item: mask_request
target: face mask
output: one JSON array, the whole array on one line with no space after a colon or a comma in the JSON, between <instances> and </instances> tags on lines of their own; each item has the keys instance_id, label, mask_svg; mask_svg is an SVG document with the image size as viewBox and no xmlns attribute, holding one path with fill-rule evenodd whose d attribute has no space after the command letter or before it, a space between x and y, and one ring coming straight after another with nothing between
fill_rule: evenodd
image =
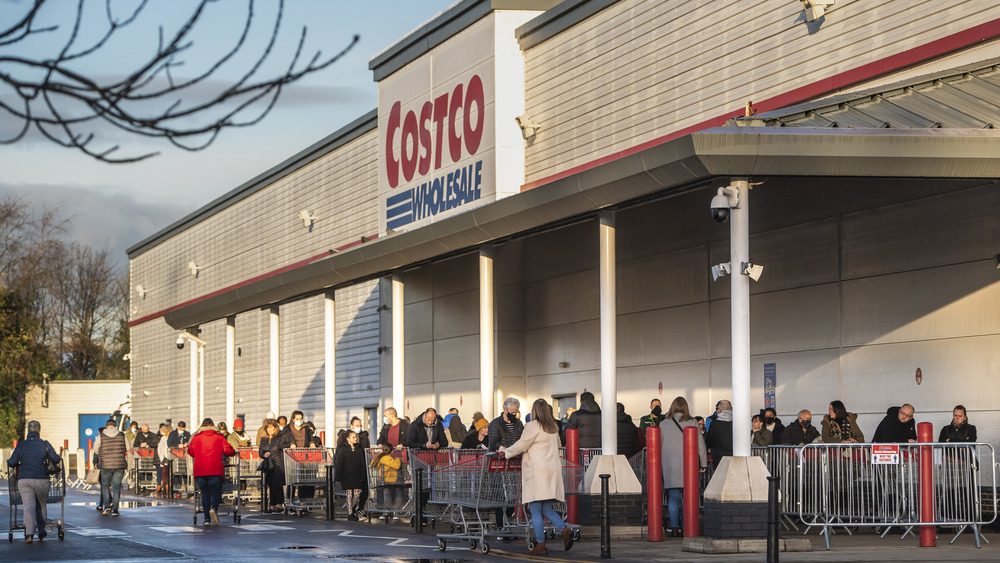
<instances>
[{"instance_id":1,"label":"face mask","mask_svg":"<svg viewBox=\"0 0 1000 563\"><path fill-rule=\"evenodd\" d=\"M660 405L656 405L651 411L654 416L661 416L662 414L662 410Z\"/></svg>"},{"instance_id":2,"label":"face mask","mask_svg":"<svg viewBox=\"0 0 1000 563\"><path fill-rule=\"evenodd\" d=\"M359 433L363 430L359 427L355 427L351 429L354 433L361 434Z\"/></svg>"},{"instance_id":3,"label":"face mask","mask_svg":"<svg viewBox=\"0 0 1000 563\"><path fill-rule=\"evenodd\" d=\"M765 417L764 419L764 423L768 425L774 424L775 422L775 417Z\"/></svg>"},{"instance_id":4,"label":"face mask","mask_svg":"<svg viewBox=\"0 0 1000 563\"><path fill-rule=\"evenodd\" d=\"M389 422L387 417L383 417L383 422L384 424L388 424Z\"/></svg>"},{"instance_id":5,"label":"face mask","mask_svg":"<svg viewBox=\"0 0 1000 563\"><path fill-rule=\"evenodd\" d=\"M293 422L297 429L303 425L303 421L301 420L297 420Z\"/></svg>"},{"instance_id":6,"label":"face mask","mask_svg":"<svg viewBox=\"0 0 1000 563\"><path fill-rule=\"evenodd\" d=\"M803 428L809 428L811 425L811 420L802 420L800 422Z\"/></svg>"}]
</instances>

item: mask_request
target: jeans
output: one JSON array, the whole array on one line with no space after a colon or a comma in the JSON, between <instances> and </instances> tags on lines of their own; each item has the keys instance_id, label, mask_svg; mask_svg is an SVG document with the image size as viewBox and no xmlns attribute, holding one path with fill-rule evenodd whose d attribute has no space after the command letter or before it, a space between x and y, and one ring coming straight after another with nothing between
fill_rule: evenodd
<instances>
[{"instance_id":1,"label":"jeans","mask_svg":"<svg viewBox=\"0 0 1000 563\"><path fill-rule=\"evenodd\" d=\"M101 505L106 509L110 508L113 511L118 511L121 491L121 487L125 472L125 468L117 469L102 469L100 473L101 501Z\"/></svg>"},{"instance_id":2,"label":"jeans","mask_svg":"<svg viewBox=\"0 0 1000 563\"><path fill-rule=\"evenodd\" d=\"M37 529L40 537L44 535L44 529L47 516L46 504L51 482L47 479L20 479L17 483L17 487L22 499L24 524L25 528L25 537L32 537Z\"/></svg>"},{"instance_id":3,"label":"jeans","mask_svg":"<svg viewBox=\"0 0 1000 563\"><path fill-rule=\"evenodd\" d=\"M668 498L668 510L670 525L671 528L680 528L680 513L683 495L683 488L667 488Z\"/></svg>"},{"instance_id":4,"label":"jeans","mask_svg":"<svg viewBox=\"0 0 1000 563\"><path fill-rule=\"evenodd\" d=\"M217 510L221 502L223 478L220 474L211 476L201 476L195 477L195 481L201 493L202 507L206 520L211 509Z\"/></svg>"},{"instance_id":5,"label":"jeans","mask_svg":"<svg viewBox=\"0 0 1000 563\"><path fill-rule=\"evenodd\" d=\"M531 516L532 525L535 537L537 543L544 543L546 538L544 528L544 518L548 518L560 533L565 527L565 523L556 511L552 508L553 504L553 500L549 500L535 501L529 503L529 509Z\"/></svg>"}]
</instances>

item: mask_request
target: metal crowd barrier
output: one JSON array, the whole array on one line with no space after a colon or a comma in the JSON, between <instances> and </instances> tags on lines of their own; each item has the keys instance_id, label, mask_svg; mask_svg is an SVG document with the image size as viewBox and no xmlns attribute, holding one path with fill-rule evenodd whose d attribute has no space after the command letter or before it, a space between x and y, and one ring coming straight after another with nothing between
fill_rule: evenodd
<instances>
[{"instance_id":1,"label":"metal crowd barrier","mask_svg":"<svg viewBox=\"0 0 1000 563\"><path fill-rule=\"evenodd\" d=\"M850 534L850 528L862 526L881 528L883 538L894 527L902 527L904 537L920 525L951 527L956 530L952 543L968 528L972 528L978 548L982 539L981 528L996 519L996 480L994 470L996 463L993 447L985 443L892 444L899 449L873 453L873 444L846 444L811 444L799 447L768 447L764 457L771 473L782 477L783 510L786 515L795 514L804 526L822 528L827 550L833 528L843 528ZM921 522L919 515L919 447L931 447L933 452L935 509L933 522ZM984 498L989 500L984 512Z\"/></svg>"}]
</instances>

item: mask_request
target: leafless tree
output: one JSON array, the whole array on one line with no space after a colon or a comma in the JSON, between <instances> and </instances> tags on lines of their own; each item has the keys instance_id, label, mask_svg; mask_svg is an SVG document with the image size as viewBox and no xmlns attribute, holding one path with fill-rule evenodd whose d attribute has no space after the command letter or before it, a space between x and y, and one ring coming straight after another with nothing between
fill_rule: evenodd
<instances>
[{"instance_id":1,"label":"leafless tree","mask_svg":"<svg viewBox=\"0 0 1000 563\"><path fill-rule=\"evenodd\" d=\"M334 64L359 40L357 34L337 55L325 56L320 50L306 54L306 27L301 30L293 55L272 75L262 77L275 61L285 3L279 0L268 39L261 43L254 42L255 1L247 0L242 32L234 35L233 44L206 64L192 49L199 33L206 33L205 15L220 2L216 0L193 1L190 15L176 28L145 34L156 44L148 58L126 69L102 69L112 77L103 79L87 71L112 50L119 37L134 31L150 0L123 1L77 0L74 17L66 17L66 3L49 0L29 0L17 16L1 18L0 37L0 121L10 121L0 138L0 144L17 143L33 129L60 146L77 149L99 160L112 163L134 162L156 155L157 151L122 156L117 145L101 139L100 130L108 127L134 135L163 139L184 150L200 150L210 145L224 128L248 126L258 122L272 110L284 86ZM253 54L247 67L234 79L207 95L203 91L224 78L234 65L244 64L248 51ZM51 48L45 56L25 55L29 45ZM179 69L195 67L193 74L181 77ZM97 32L91 26L97 15L103 23Z\"/></svg>"}]
</instances>

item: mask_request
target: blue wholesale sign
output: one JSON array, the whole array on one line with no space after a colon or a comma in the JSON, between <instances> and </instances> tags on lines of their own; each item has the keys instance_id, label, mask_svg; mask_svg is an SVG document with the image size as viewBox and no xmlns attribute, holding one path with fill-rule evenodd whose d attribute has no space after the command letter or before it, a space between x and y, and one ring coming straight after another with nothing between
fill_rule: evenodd
<instances>
[{"instance_id":1,"label":"blue wholesale sign","mask_svg":"<svg viewBox=\"0 0 1000 563\"><path fill-rule=\"evenodd\" d=\"M776 391L776 363L766 363L764 366L764 408L771 408L776 409L776 399L775 395Z\"/></svg>"}]
</instances>

